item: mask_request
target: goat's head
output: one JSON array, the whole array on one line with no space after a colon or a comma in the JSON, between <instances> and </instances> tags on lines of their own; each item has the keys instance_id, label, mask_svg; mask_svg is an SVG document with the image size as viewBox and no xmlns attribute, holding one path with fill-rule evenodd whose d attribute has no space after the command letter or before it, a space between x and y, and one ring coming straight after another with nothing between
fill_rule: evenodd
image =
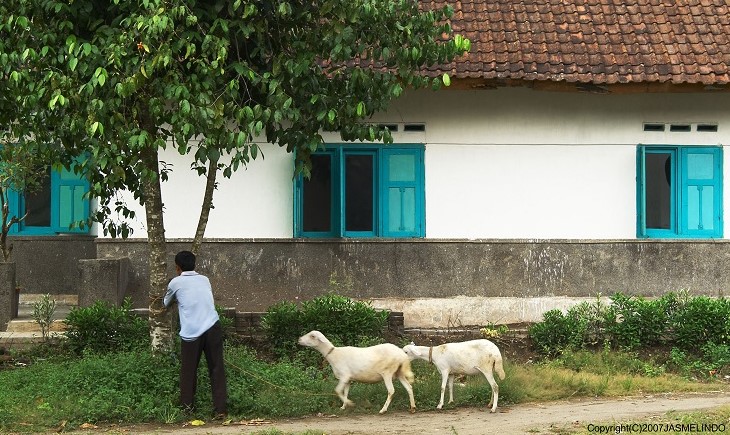
<instances>
[{"instance_id":1,"label":"goat's head","mask_svg":"<svg viewBox=\"0 0 730 435\"><path fill-rule=\"evenodd\" d=\"M411 342L411 343L403 347L403 350L406 354L411 360L416 359L419 355L420 353L416 347L414 342Z\"/></svg>"},{"instance_id":2,"label":"goat's head","mask_svg":"<svg viewBox=\"0 0 730 435\"><path fill-rule=\"evenodd\" d=\"M298 344L303 346L312 347L316 347L318 344L328 342L325 336L319 331L314 330L302 336L298 340Z\"/></svg>"}]
</instances>

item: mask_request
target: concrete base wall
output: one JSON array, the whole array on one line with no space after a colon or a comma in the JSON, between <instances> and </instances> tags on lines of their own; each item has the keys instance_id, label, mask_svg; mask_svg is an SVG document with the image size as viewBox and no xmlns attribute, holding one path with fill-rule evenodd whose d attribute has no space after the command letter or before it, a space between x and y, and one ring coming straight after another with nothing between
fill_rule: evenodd
<instances>
[{"instance_id":1,"label":"concrete base wall","mask_svg":"<svg viewBox=\"0 0 730 435\"><path fill-rule=\"evenodd\" d=\"M22 288L23 293L60 295L77 294L80 275L78 267L78 260L96 258L96 252L95 237L76 235L46 237L30 236L25 237L11 236L8 241L14 245L11 260L17 264L17 285Z\"/></svg>"},{"instance_id":2,"label":"concrete base wall","mask_svg":"<svg viewBox=\"0 0 730 435\"><path fill-rule=\"evenodd\" d=\"M607 297L616 292L651 297L687 289L693 294L723 296L730 287L730 241L681 241L609 240L605 241L555 240L534 241L466 240L222 240L206 241L199 257L197 270L210 277L218 304L244 311L263 311L279 300L307 300L332 291L354 298L372 301L377 307L404 312L406 327L443 327L478 324L535 321L549 308L565 308L585 300L592 300L600 293ZM97 239L98 258L129 258L129 279L126 293L139 308L147 305L147 249L145 240L119 240ZM190 241L169 241L169 274L173 276L173 253L190 247Z\"/></svg>"},{"instance_id":3,"label":"concrete base wall","mask_svg":"<svg viewBox=\"0 0 730 435\"><path fill-rule=\"evenodd\" d=\"M81 275L78 287L78 306L85 307L92 305L98 301L106 301L113 305L121 305L125 297L128 286L129 276L129 258L119 258L117 259L85 259L79 260L79 268Z\"/></svg>"},{"instance_id":4,"label":"concrete base wall","mask_svg":"<svg viewBox=\"0 0 730 435\"><path fill-rule=\"evenodd\" d=\"M10 320L17 316L18 308L18 295L16 291L16 264L11 262L0 262L0 331L5 331Z\"/></svg>"}]
</instances>

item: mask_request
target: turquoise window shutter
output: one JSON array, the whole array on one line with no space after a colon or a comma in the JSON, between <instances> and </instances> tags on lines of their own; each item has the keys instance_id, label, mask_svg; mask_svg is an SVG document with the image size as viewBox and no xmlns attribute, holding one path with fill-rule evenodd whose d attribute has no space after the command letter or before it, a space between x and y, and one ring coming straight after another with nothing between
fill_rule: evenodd
<instances>
[{"instance_id":1,"label":"turquoise window shutter","mask_svg":"<svg viewBox=\"0 0 730 435\"><path fill-rule=\"evenodd\" d=\"M89 191L89 185L87 180L82 178L70 171L63 169L60 172L54 171L52 176L53 180L52 207L53 231L59 233L84 233L88 232L88 227L79 228L79 221L83 221L89 217L90 207L88 198L85 198L85 194Z\"/></svg>"},{"instance_id":2,"label":"turquoise window shutter","mask_svg":"<svg viewBox=\"0 0 730 435\"><path fill-rule=\"evenodd\" d=\"M720 148L683 148L681 154L682 162L682 190L681 194L682 220L681 231L688 235L710 237L721 237L722 231L721 224L722 220L721 213L721 186L720 181L722 177L721 158Z\"/></svg>"},{"instance_id":3,"label":"turquoise window shutter","mask_svg":"<svg viewBox=\"0 0 730 435\"><path fill-rule=\"evenodd\" d=\"M383 225L383 237L423 237L424 233L423 212L424 197L423 182L423 150L419 148L407 149L389 149L385 148L381 150L382 160L382 181L381 194L384 212L382 217Z\"/></svg>"}]
</instances>

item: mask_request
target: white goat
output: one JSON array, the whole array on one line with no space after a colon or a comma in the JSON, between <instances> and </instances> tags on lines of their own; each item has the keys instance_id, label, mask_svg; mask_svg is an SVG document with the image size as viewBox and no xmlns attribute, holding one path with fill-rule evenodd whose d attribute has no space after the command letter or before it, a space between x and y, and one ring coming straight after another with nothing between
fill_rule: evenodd
<instances>
[{"instance_id":1,"label":"white goat","mask_svg":"<svg viewBox=\"0 0 730 435\"><path fill-rule=\"evenodd\" d=\"M348 398L349 388L352 381L368 383L384 382L388 392L387 399L379 414L386 413L394 393L393 376L397 377L408 393L410 401L410 411L415 413L415 402L411 385L413 378L409 357L398 347L389 343L364 348L354 347L336 347L320 332L315 330L306 334L298 339L298 344L316 349L324 356L331 366L335 377L340 381L334 390L343 402L342 409L355 404Z\"/></svg>"},{"instance_id":2,"label":"white goat","mask_svg":"<svg viewBox=\"0 0 730 435\"><path fill-rule=\"evenodd\" d=\"M498 402L499 388L493 376L494 369L502 380L505 376L502 357L498 347L490 341L485 339L480 339L455 343L449 343L438 346L416 346L413 342L402 349L412 359L422 359L433 363L441 374L442 380L440 401L436 408L441 409L443 405L445 389L448 380L450 398L449 403L453 403L453 387L454 375L470 375L481 373L486 377L492 389L492 399L487 407L491 406L491 413L495 412Z\"/></svg>"}]
</instances>

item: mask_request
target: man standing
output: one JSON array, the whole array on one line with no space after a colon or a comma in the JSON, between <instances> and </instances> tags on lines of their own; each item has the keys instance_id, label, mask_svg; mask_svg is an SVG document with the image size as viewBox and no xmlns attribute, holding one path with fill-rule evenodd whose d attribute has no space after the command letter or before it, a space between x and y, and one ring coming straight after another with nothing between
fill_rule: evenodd
<instances>
[{"instance_id":1,"label":"man standing","mask_svg":"<svg viewBox=\"0 0 730 435\"><path fill-rule=\"evenodd\" d=\"M202 352L205 353L206 361L210 378L214 408L217 418L225 417L227 410L227 393L223 354L223 336L218 314L215 308L211 285L208 278L194 271L196 258L191 251L181 251L175 257L175 261L177 276L170 281L163 302L167 308L176 300L178 304L181 342L180 403L184 410L189 412L193 410L197 383L197 372Z\"/></svg>"}]
</instances>

